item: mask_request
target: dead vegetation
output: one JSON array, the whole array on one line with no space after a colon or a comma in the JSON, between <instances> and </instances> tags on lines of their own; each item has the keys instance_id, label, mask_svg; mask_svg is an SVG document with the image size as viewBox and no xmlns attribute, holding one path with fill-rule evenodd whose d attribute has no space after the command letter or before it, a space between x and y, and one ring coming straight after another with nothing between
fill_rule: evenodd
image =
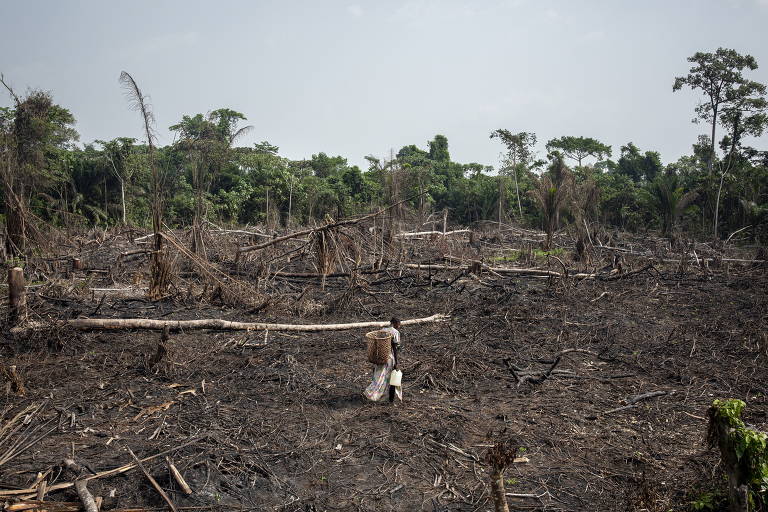
<instances>
[{"instance_id":1,"label":"dead vegetation","mask_svg":"<svg viewBox=\"0 0 768 512\"><path fill-rule=\"evenodd\" d=\"M150 509L357 510L490 510L501 491L512 510L688 510L701 493L718 486L717 455L702 443L713 398L741 397L749 403L749 423L766 429L766 266L751 250L632 237L587 226L576 233L540 233L507 226L392 236L386 209L366 218L334 221L284 234L255 229L207 229L206 258L189 250L193 233L165 229L155 236L126 227L72 234L26 261L28 320L3 334L0 421L0 501L9 510L85 510L84 486L102 510ZM404 404L366 403L361 394L371 376L363 337L371 322L385 322L391 316L428 322L403 322ZM158 299L153 293L156 238L161 238L167 286ZM163 333L138 329L150 325Z\"/></svg>"}]
</instances>

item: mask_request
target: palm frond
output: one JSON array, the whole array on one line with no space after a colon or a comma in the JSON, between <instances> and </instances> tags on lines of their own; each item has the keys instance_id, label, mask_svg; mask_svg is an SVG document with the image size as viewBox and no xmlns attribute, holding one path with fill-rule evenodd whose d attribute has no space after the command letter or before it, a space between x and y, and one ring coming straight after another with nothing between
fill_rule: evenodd
<instances>
[{"instance_id":1,"label":"palm frond","mask_svg":"<svg viewBox=\"0 0 768 512\"><path fill-rule=\"evenodd\" d=\"M144 95L131 75L125 71L121 71L119 81L124 90L125 95L131 108L137 111L141 114L148 143L150 147L154 147L156 142L156 135L154 129L155 120L148 97Z\"/></svg>"},{"instance_id":2,"label":"palm frond","mask_svg":"<svg viewBox=\"0 0 768 512\"><path fill-rule=\"evenodd\" d=\"M248 125L239 129L234 133L230 137L229 144L232 145L236 140L250 132L254 129L253 125Z\"/></svg>"}]
</instances>

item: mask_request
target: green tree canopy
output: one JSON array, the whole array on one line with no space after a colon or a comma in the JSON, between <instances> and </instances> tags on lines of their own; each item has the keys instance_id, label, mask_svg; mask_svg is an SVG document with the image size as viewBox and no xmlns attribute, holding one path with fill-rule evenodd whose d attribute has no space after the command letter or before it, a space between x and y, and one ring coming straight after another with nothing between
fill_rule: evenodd
<instances>
[{"instance_id":1,"label":"green tree canopy","mask_svg":"<svg viewBox=\"0 0 768 512\"><path fill-rule=\"evenodd\" d=\"M579 167L581 167L584 159L588 157L593 157L599 160L603 159L611 155L611 146L602 143L595 139L587 137L564 136L559 138L553 139L547 142L546 147L547 151L551 152L556 150L561 152L566 157L577 161Z\"/></svg>"},{"instance_id":2,"label":"green tree canopy","mask_svg":"<svg viewBox=\"0 0 768 512\"><path fill-rule=\"evenodd\" d=\"M766 90L764 85L747 79L741 74L745 70L757 70L758 64L752 55L742 55L732 49L719 48L714 52L697 52L686 60L694 64L686 76L676 77L673 86L673 91L679 91L685 86L701 91L706 97L706 101L696 106L694 122L701 120L709 122L711 127L709 168L711 173L714 160L717 123L732 123L735 111L758 100L765 95ZM725 118L721 117L725 112Z\"/></svg>"}]
</instances>

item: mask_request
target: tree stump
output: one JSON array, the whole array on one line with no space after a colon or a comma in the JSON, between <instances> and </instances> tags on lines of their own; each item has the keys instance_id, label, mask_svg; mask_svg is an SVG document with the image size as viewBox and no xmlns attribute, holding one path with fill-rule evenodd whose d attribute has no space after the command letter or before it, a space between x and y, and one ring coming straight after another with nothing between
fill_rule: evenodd
<instances>
[{"instance_id":1,"label":"tree stump","mask_svg":"<svg viewBox=\"0 0 768 512\"><path fill-rule=\"evenodd\" d=\"M7 382L7 386L6 393L11 392L20 396L25 396L26 391L22 377L19 374L15 365L11 365L7 367L0 366L0 374L2 374Z\"/></svg>"},{"instance_id":2,"label":"tree stump","mask_svg":"<svg viewBox=\"0 0 768 512\"><path fill-rule=\"evenodd\" d=\"M26 319L26 305L25 280L22 268L15 267L8 270L9 307L8 322L12 325L18 324Z\"/></svg>"},{"instance_id":3,"label":"tree stump","mask_svg":"<svg viewBox=\"0 0 768 512\"><path fill-rule=\"evenodd\" d=\"M753 483L762 481L765 476L764 471L768 455L765 445L766 437L764 433L749 429L741 419L741 414L745 405L743 401L735 399L728 400L715 400L709 410L708 444L713 447L717 446L720 450L723 469L728 479L729 512L749 512L752 496L757 502L758 509L764 502L765 497Z\"/></svg>"}]
</instances>

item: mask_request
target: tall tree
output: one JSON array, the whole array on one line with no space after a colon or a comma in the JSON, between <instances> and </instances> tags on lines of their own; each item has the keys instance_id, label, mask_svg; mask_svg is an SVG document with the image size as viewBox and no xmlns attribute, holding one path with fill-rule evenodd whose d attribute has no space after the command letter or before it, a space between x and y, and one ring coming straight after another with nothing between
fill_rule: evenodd
<instances>
[{"instance_id":1,"label":"tall tree","mask_svg":"<svg viewBox=\"0 0 768 512\"><path fill-rule=\"evenodd\" d=\"M725 156L719 163L720 176L715 205L713 224L713 237L718 238L719 210L725 177L733 168L736 162L743 160L738 155L742 146L744 136L760 137L768 124L768 102L765 97L766 93L766 86L756 82L748 82L741 85L735 94L735 99L724 106L720 115L720 122L728 132L720 144Z\"/></svg>"},{"instance_id":2,"label":"tall tree","mask_svg":"<svg viewBox=\"0 0 768 512\"><path fill-rule=\"evenodd\" d=\"M559 151L566 157L577 161L578 166L581 167L584 159L588 157L593 157L599 160L603 159L611 155L611 147L593 138L586 137L564 136L559 138L553 139L547 142L546 146L547 152Z\"/></svg>"},{"instance_id":3,"label":"tall tree","mask_svg":"<svg viewBox=\"0 0 768 512\"><path fill-rule=\"evenodd\" d=\"M714 53L702 52L697 52L686 60L694 64L689 70L688 75L675 78L672 91L680 91L685 85L693 90L699 90L706 96L707 100L696 107L694 122L701 120L711 123L709 173L713 171L716 137L716 128L723 110L727 110L732 108L746 97L761 90L765 95L765 87L744 77L742 73L745 69L756 70L758 66L755 58L750 55L742 55L732 49L718 48Z\"/></svg>"},{"instance_id":4,"label":"tall tree","mask_svg":"<svg viewBox=\"0 0 768 512\"><path fill-rule=\"evenodd\" d=\"M509 130L503 129L498 129L491 133L490 138L499 138L505 146L507 150L501 167L499 171L500 179L500 184L503 181L502 176L511 173L514 177L515 187L520 217L521 221L523 217L522 205L520 196L518 174L520 172L527 172L534 161L534 150L537 140L535 133L531 132L520 132L516 134L512 134ZM502 194L503 186L500 186L500 192L499 201L502 201ZM501 204L498 209L501 211Z\"/></svg>"}]
</instances>

